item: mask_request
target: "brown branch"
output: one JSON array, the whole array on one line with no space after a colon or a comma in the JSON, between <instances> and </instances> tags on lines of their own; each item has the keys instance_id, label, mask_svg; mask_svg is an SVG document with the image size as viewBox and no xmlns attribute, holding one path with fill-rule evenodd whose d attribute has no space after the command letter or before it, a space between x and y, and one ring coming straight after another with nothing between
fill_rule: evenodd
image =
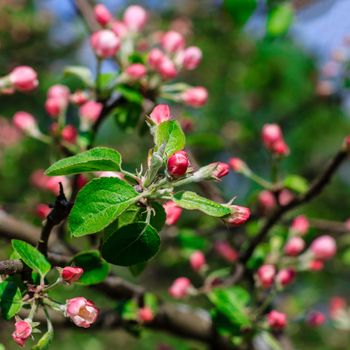
<instances>
[{"instance_id":1,"label":"brown branch","mask_svg":"<svg viewBox=\"0 0 350 350\"><path fill-rule=\"evenodd\" d=\"M93 12L92 7L88 0L71 0L71 1L76 9L80 16L84 18L84 22L86 25L89 31L92 32L96 31L100 29L99 25L95 19Z\"/></svg>"},{"instance_id":2,"label":"brown branch","mask_svg":"<svg viewBox=\"0 0 350 350\"><path fill-rule=\"evenodd\" d=\"M290 202L287 205L279 207L266 221L257 235L253 238L248 247L246 251L241 255L240 261L243 265L247 262L254 252L256 247L263 241L271 229L286 213L299 206L305 204L314 198L322 192L322 191L330 181L332 177L346 158L348 155L348 151L341 149L335 156L325 170L318 178L316 178L309 188L307 192L299 196L297 196Z\"/></svg>"},{"instance_id":3,"label":"brown branch","mask_svg":"<svg viewBox=\"0 0 350 350\"><path fill-rule=\"evenodd\" d=\"M350 232L350 228L344 223L342 222L338 222L320 219L309 219L309 222L312 227L317 229L318 230L323 231L327 231L333 234L337 234L341 235L342 234L346 234Z\"/></svg>"}]
</instances>

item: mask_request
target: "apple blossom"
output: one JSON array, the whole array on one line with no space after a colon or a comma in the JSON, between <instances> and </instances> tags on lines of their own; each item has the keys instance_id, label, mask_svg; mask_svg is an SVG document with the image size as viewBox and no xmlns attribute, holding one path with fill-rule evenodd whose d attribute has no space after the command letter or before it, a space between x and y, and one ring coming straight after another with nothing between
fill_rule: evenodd
<instances>
[{"instance_id":1,"label":"apple blossom","mask_svg":"<svg viewBox=\"0 0 350 350\"><path fill-rule=\"evenodd\" d=\"M268 325L273 329L276 330L281 330L285 328L287 324L287 318L285 314L277 311L276 310L272 310L267 316Z\"/></svg>"},{"instance_id":2,"label":"apple blossom","mask_svg":"<svg viewBox=\"0 0 350 350\"><path fill-rule=\"evenodd\" d=\"M276 274L276 270L274 265L268 264L266 264L261 266L258 270L256 275L259 286L260 285L264 288L268 288L272 286L274 282Z\"/></svg>"},{"instance_id":3,"label":"apple blossom","mask_svg":"<svg viewBox=\"0 0 350 350\"><path fill-rule=\"evenodd\" d=\"M287 242L284 248L284 251L286 255L291 256L296 256L300 254L303 250L305 248L305 244L304 240L300 237L296 236L292 237L291 237Z\"/></svg>"},{"instance_id":4,"label":"apple blossom","mask_svg":"<svg viewBox=\"0 0 350 350\"><path fill-rule=\"evenodd\" d=\"M231 225L240 225L245 223L249 218L251 214L250 209L246 207L235 205L230 205L231 212L230 216L225 218L224 221Z\"/></svg>"},{"instance_id":5,"label":"apple blossom","mask_svg":"<svg viewBox=\"0 0 350 350\"><path fill-rule=\"evenodd\" d=\"M112 16L110 12L106 7L105 5L101 4L97 4L94 8L94 15L96 20L101 26L105 26L112 20Z\"/></svg>"},{"instance_id":6,"label":"apple blossom","mask_svg":"<svg viewBox=\"0 0 350 350\"><path fill-rule=\"evenodd\" d=\"M83 269L79 267L74 267L69 266L65 267L60 271L61 279L70 284L75 282L79 280L82 275L83 275L84 271Z\"/></svg>"},{"instance_id":7,"label":"apple blossom","mask_svg":"<svg viewBox=\"0 0 350 350\"><path fill-rule=\"evenodd\" d=\"M195 271L199 271L205 266L206 262L205 255L200 251L196 251L192 253L190 257L190 264L193 270Z\"/></svg>"},{"instance_id":8,"label":"apple blossom","mask_svg":"<svg viewBox=\"0 0 350 350\"><path fill-rule=\"evenodd\" d=\"M312 243L310 247L310 249L315 259L322 260L328 260L332 258L336 253L337 248L336 245L334 238L328 235L324 235L315 239Z\"/></svg>"},{"instance_id":9,"label":"apple blossom","mask_svg":"<svg viewBox=\"0 0 350 350\"><path fill-rule=\"evenodd\" d=\"M178 206L172 201L169 201L162 205L166 213L166 224L169 225L175 225L179 219L181 215L183 209Z\"/></svg>"},{"instance_id":10,"label":"apple blossom","mask_svg":"<svg viewBox=\"0 0 350 350\"><path fill-rule=\"evenodd\" d=\"M148 15L146 11L143 7L137 5L133 5L128 7L124 13L123 20L128 29L129 29L133 31L138 31L142 30L146 23L148 18Z\"/></svg>"},{"instance_id":11,"label":"apple blossom","mask_svg":"<svg viewBox=\"0 0 350 350\"><path fill-rule=\"evenodd\" d=\"M37 74L34 69L28 66L19 66L15 68L14 68L10 74L9 75L9 79L11 83L17 90L22 91L30 91L34 89L38 86L38 83Z\"/></svg>"},{"instance_id":12,"label":"apple blossom","mask_svg":"<svg viewBox=\"0 0 350 350\"><path fill-rule=\"evenodd\" d=\"M169 294L174 298L182 298L188 295L190 291L191 287L191 283L189 279L185 277L180 277L176 279L175 279L169 289Z\"/></svg>"},{"instance_id":13,"label":"apple blossom","mask_svg":"<svg viewBox=\"0 0 350 350\"><path fill-rule=\"evenodd\" d=\"M160 104L156 106L155 106L151 113L150 114L150 119L157 124L159 124L165 121L167 121L171 119L171 114L169 106L165 104Z\"/></svg>"},{"instance_id":14,"label":"apple blossom","mask_svg":"<svg viewBox=\"0 0 350 350\"><path fill-rule=\"evenodd\" d=\"M183 92L181 98L184 103L190 106L195 107L201 107L206 104L208 98L208 94L207 90L203 87L195 87L187 89Z\"/></svg>"},{"instance_id":15,"label":"apple blossom","mask_svg":"<svg viewBox=\"0 0 350 350\"><path fill-rule=\"evenodd\" d=\"M192 46L194 47L189 47L184 50L182 59L183 59L182 65L187 69L190 70L196 69L199 64L202 58L202 54L201 50L197 47Z\"/></svg>"},{"instance_id":16,"label":"apple blossom","mask_svg":"<svg viewBox=\"0 0 350 350\"><path fill-rule=\"evenodd\" d=\"M96 322L99 314L99 310L93 302L88 300L83 297L78 297L71 299L67 300L66 305L66 316L71 318L75 325L79 327L85 328L89 328L92 324Z\"/></svg>"},{"instance_id":17,"label":"apple blossom","mask_svg":"<svg viewBox=\"0 0 350 350\"><path fill-rule=\"evenodd\" d=\"M113 31L105 29L96 32L91 35L90 41L91 45L97 56L103 58L107 58L111 57L115 55L119 49L120 45L120 40Z\"/></svg>"},{"instance_id":18,"label":"apple blossom","mask_svg":"<svg viewBox=\"0 0 350 350\"><path fill-rule=\"evenodd\" d=\"M26 344L25 343L31 335L32 333L32 327L30 322L26 320L20 320L15 323L15 330L12 334L12 337L15 342L22 347Z\"/></svg>"},{"instance_id":19,"label":"apple blossom","mask_svg":"<svg viewBox=\"0 0 350 350\"><path fill-rule=\"evenodd\" d=\"M190 163L189 162L188 156L186 152L184 151L178 151L168 158L167 163L167 170L170 175L176 177L183 176L186 172Z\"/></svg>"}]
</instances>

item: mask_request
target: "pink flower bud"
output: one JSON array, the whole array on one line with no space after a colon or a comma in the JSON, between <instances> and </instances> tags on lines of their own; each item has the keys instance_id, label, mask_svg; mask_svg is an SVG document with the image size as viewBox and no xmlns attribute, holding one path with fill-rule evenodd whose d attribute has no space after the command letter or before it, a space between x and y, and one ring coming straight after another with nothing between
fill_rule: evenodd
<instances>
[{"instance_id":1,"label":"pink flower bud","mask_svg":"<svg viewBox=\"0 0 350 350\"><path fill-rule=\"evenodd\" d=\"M262 208L265 211L269 211L275 208L276 204L276 200L274 195L271 191L265 190L261 192L260 193L258 197L259 204Z\"/></svg>"},{"instance_id":2,"label":"pink flower bud","mask_svg":"<svg viewBox=\"0 0 350 350\"><path fill-rule=\"evenodd\" d=\"M284 251L286 255L291 256L296 256L300 254L303 250L305 248L305 244L304 240L300 237L296 236L292 237L291 237L287 242L284 248Z\"/></svg>"},{"instance_id":3,"label":"pink flower bud","mask_svg":"<svg viewBox=\"0 0 350 350\"><path fill-rule=\"evenodd\" d=\"M120 21L115 20L112 24L112 28L111 28L114 33L120 38L124 38L128 33L128 29L124 23Z\"/></svg>"},{"instance_id":4,"label":"pink flower bud","mask_svg":"<svg viewBox=\"0 0 350 350\"><path fill-rule=\"evenodd\" d=\"M79 91L79 90L70 96L70 100L72 103L77 105L80 106L87 102L89 100L88 98L88 94L82 91Z\"/></svg>"},{"instance_id":5,"label":"pink flower bud","mask_svg":"<svg viewBox=\"0 0 350 350\"><path fill-rule=\"evenodd\" d=\"M263 126L262 133L262 138L263 142L266 147L266 148L271 149L276 142L280 141L283 137L281 129L277 124L266 124Z\"/></svg>"},{"instance_id":6,"label":"pink flower bud","mask_svg":"<svg viewBox=\"0 0 350 350\"><path fill-rule=\"evenodd\" d=\"M289 149L283 138L283 136L282 132L280 128L277 124L265 124L262 130L262 139L265 146L269 150L277 155L286 155L289 153Z\"/></svg>"},{"instance_id":7,"label":"pink flower bud","mask_svg":"<svg viewBox=\"0 0 350 350\"><path fill-rule=\"evenodd\" d=\"M28 66L19 66L12 70L12 71L9 76L9 77L11 83L17 90L22 91L29 91L35 89L38 85L37 73L30 67Z\"/></svg>"},{"instance_id":8,"label":"pink flower bud","mask_svg":"<svg viewBox=\"0 0 350 350\"><path fill-rule=\"evenodd\" d=\"M185 41L182 35L179 33L175 31L169 31L164 34L161 40L162 47L167 51L171 53L174 53L183 49L185 45Z\"/></svg>"},{"instance_id":9,"label":"pink flower bud","mask_svg":"<svg viewBox=\"0 0 350 350\"><path fill-rule=\"evenodd\" d=\"M58 84L57 84L50 87L47 94L48 98L59 98L63 99L68 102L70 94L70 92L69 88L64 85Z\"/></svg>"},{"instance_id":10,"label":"pink flower bud","mask_svg":"<svg viewBox=\"0 0 350 350\"><path fill-rule=\"evenodd\" d=\"M83 297L78 297L71 299L67 300L66 305L66 316L71 318L71 319L78 327L89 328L97 319L99 314L99 310L93 302L88 300Z\"/></svg>"},{"instance_id":11,"label":"pink flower bud","mask_svg":"<svg viewBox=\"0 0 350 350\"><path fill-rule=\"evenodd\" d=\"M188 295L191 287L191 283L189 279L184 277L180 277L176 279L175 280L169 289L169 294L174 298L182 298Z\"/></svg>"},{"instance_id":12,"label":"pink flower bud","mask_svg":"<svg viewBox=\"0 0 350 350\"><path fill-rule=\"evenodd\" d=\"M291 225L291 230L296 233L303 235L307 233L309 229L309 222L305 215L298 215L293 221Z\"/></svg>"},{"instance_id":13,"label":"pink flower bud","mask_svg":"<svg viewBox=\"0 0 350 350\"><path fill-rule=\"evenodd\" d=\"M106 30L101 30L96 32L91 35L90 39L90 43L97 56L102 58L106 58L114 56L118 50L120 46L120 40L113 31L105 29Z\"/></svg>"},{"instance_id":14,"label":"pink flower bud","mask_svg":"<svg viewBox=\"0 0 350 350\"><path fill-rule=\"evenodd\" d=\"M260 285L264 288L268 288L272 286L274 282L276 273L276 269L275 269L274 265L268 264L266 264L261 266L258 270L256 275L259 286Z\"/></svg>"},{"instance_id":15,"label":"pink flower bud","mask_svg":"<svg viewBox=\"0 0 350 350\"><path fill-rule=\"evenodd\" d=\"M150 119L152 119L152 121L158 125L163 122L171 119L171 114L169 106L165 104L156 105L150 114Z\"/></svg>"},{"instance_id":16,"label":"pink flower bud","mask_svg":"<svg viewBox=\"0 0 350 350\"><path fill-rule=\"evenodd\" d=\"M22 347L26 344L25 343L31 335L32 333L32 328L31 323L25 320L20 320L15 323L15 330L12 334L12 337L15 342Z\"/></svg>"},{"instance_id":17,"label":"pink flower bud","mask_svg":"<svg viewBox=\"0 0 350 350\"><path fill-rule=\"evenodd\" d=\"M190 262L191 266L194 271L199 271L205 266L206 262L205 255L200 251L196 251L190 255Z\"/></svg>"},{"instance_id":18,"label":"pink flower bud","mask_svg":"<svg viewBox=\"0 0 350 350\"><path fill-rule=\"evenodd\" d=\"M235 205L231 205L230 207L231 211L231 215L227 218L225 218L225 222L226 222L231 225L237 226L245 223L249 218L251 214L250 209L246 207Z\"/></svg>"},{"instance_id":19,"label":"pink flower bud","mask_svg":"<svg viewBox=\"0 0 350 350\"><path fill-rule=\"evenodd\" d=\"M101 26L105 26L112 20L112 16L108 9L107 9L105 5L101 4L97 4L94 8L94 15L96 20Z\"/></svg>"},{"instance_id":20,"label":"pink flower bud","mask_svg":"<svg viewBox=\"0 0 350 350\"><path fill-rule=\"evenodd\" d=\"M63 176L52 176L54 177L49 177L46 183L46 185L45 189L51 192L56 195L60 194L59 193L59 189L60 189L59 185L60 181L65 188L67 184L67 178L66 178Z\"/></svg>"},{"instance_id":21,"label":"pink flower bud","mask_svg":"<svg viewBox=\"0 0 350 350\"><path fill-rule=\"evenodd\" d=\"M183 92L181 97L183 102L188 105L194 107L200 107L206 104L208 98L208 94L207 90L203 87L193 87Z\"/></svg>"},{"instance_id":22,"label":"pink flower bud","mask_svg":"<svg viewBox=\"0 0 350 350\"><path fill-rule=\"evenodd\" d=\"M217 166L213 173L213 177L217 179L219 179L225 176L229 173L229 165L225 163L221 162L216 162ZM216 164L214 163L213 163L211 164Z\"/></svg>"},{"instance_id":23,"label":"pink flower bud","mask_svg":"<svg viewBox=\"0 0 350 350\"><path fill-rule=\"evenodd\" d=\"M156 68L157 71L161 76L164 80L176 78L177 72L175 65L168 57L164 57Z\"/></svg>"},{"instance_id":24,"label":"pink flower bud","mask_svg":"<svg viewBox=\"0 0 350 350\"><path fill-rule=\"evenodd\" d=\"M309 313L307 317L307 322L310 326L314 327L318 327L324 324L326 320L325 316L322 312L316 311L312 311L314 312Z\"/></svg>"},{"instance_id":25,"label":"pink flower bud","mask_svg":"<svg viewBox=\"0 0 350 350\"><path fill-rule=\"evenodd\" d=\"M151 322L154 318L154 316L152 310L148 307L144 306L138 310L138 317L140 321L146 323Z\"/></svg>"},{"instance_id":26,"label":"pink flower bud","mask_svg":"<svg viewBox=\"0 0 350 350\"><path fill-rule=\"evenodd\" d=\"M134 31L138 31L142 30L146 23L148 18L148 15L146 11L143 7L135 5L132 5L127 8L124 14L123 19L123 20L125 24L130 30Z\"/></svg>"},{"instance_id":27,"label":"pink flower bud","mask_svg":"<svg viewBox=\"0 0 350 350\"><path fill-rule=\"evenodd\" d=\"M167 170L170 175L176 177L183 176L186 172L190 163L186 152L184 151L178 151L168 158L167 165Z\"/></svg>"},{"instance_id":28,"label":"pink flower bud","mask_svg":"<svg viewBox=\"0 0 350 350\"><path fill-rule=\"evenodd\" d=\"M245 162L241 160L242 159L235 157L237 158L230 158L229 163L232 169L237 172L241 172L243 170L247 167Z\"/></svg>"},{"instance_id":29,"label":"pink flower bud","mask_svg":"<svg viewBox=\"0 0 350 350\"><path fill-rule=\"evenodd\" d=\"M197 47L189 47L184 51L183 56L183 65L186 69L191 70L196 69L199 64L202 58L202 51Z\"/></svg>"},{"instance_id":30,"label":"pink flower bud","mask_svg":"<svg viewBox=\"0 0 350 350\"><path fill-rule=\"evenodd\" d=\"M319 260L313 260L311 261L310 261L309 265L309 269L312 271L321 271L324 267L324 262Z\"/></svg>"},{"instance_id":31,"label":"pink flower bud","mask_svg":"<svg viewBox=\"0 0 350 350\"><path fill-rule=\"evenodd\" d=\"M36 209L36 213L39 218L43 220L47 218L47 217L51 211L51 209L47 204L41 203L37 205Z\"/></svg>"},{"instance_id":32,"label":"pink flower bud","mask_svg":"<svg viewBox=\"0 0 350 350\"><path fill-rule=\"evenodd\" d=\"M164 54L160 49L156 48L155 48L151 50L148 55L148 62L149 66L153 69L157 69L160 65L164 59Z\"/></svg>"},{"instance_id":33,"label":"pink flower bud","mask_svg":"<svg viewBox=\"0 0 350 350\"><path fill-rule=\"evenodd\" d=\"M320 260L322 261L331 259L336 253L336 243L333 237L327 235L323 235L315 239L312 243L310 247L311 251L316 259Z\"/></svg>"},{"instance_id":34,"label":"pink flower bud","mask_svg":"<svg viewBox=\"0 0 350 350\"><path fill-rule=\"evenodd\" d=\"M272 310L267 316L268 325L273 329L276 330L282 330L287 324L287 318L285 314L277 311L276 310Z\"/></svg>"},{"instance_id":35,"label":"pink flower bud","mask_svg":"<svg viewBox=\"0 0 350 350\"><path fill-rule=\"evenodd\" d=\"M90 124L96 122L98 118L99 118L102 111L103 106L102 103L97 102L93 101L88 101L80 107L79 112L80 118Z\"/></svg>"},{"instance_id":36,"label":"pink flower bud","mask_svg":"<svg viewBox=\"0 0 350 350\"><path fill-rule=\"evenodd\" d=\"M278 198L280 206L284 206L290 203L294 198L294 196L292 192L286 189L285 189L281 191Z\"/></svg>"},{"instance_id":37,"label":"pink flower bud","mask_svg":"<svg viewBox=\"0 0 350 350\"><path fill-rule=\"evenodd\" d=\"M89 181L87 177L81 174L79 175L78 176L77 181L77 185L78 189L80 189L84 187Z\"/></svg>"},{"instance_id":38,"label":"pink flower bud","mask_svg":"<svg viewBox=\"0 0 350 350\"><path fill-rule=\"evenodd\" d=\"M37 169L31 174L30 181L33 186L40 189L45 189L47 185L47 182L49 178L44 174L44 170L42 169Z\"/></svg>"},{"instance_id":39,"label":"pink flower bud","mask_svg":"<svg viewBox=\"0 0 350 350\"><path fill-rule=\"evenodd\" d=\"M236 261L238 257L238 254L227 242L223 241L216 241L214 245L214 249L218 255L219 255L227 261L231 263Z\"/></svg>"},{"instance_id":40,"label":"pink flower bud","mask_svg":"<svg viewBox=\"0 0 350 350\"><path fill-rule=\"evenodd\" d=\"M76 128L72 125L66 125L63 129L61 135L63 140L67 141L69 143L75 144L77 140L78 133Z\"/></svg>"},{"instance_id":41,"label":"pink flower bud","mask_svg":"<svg viewBox=\"0 0 350 350\"><path fill-rule=\"evenodd\" d=\"M13 123L16 128L21 131L28 134L32 134L36 132L38 130L37 128L37 124L35 119L32 115L28 113L23 111L16 112L13 118Z\"/></svg>"},{"instance_id":42,"label":"pink flower bud","mask_svg":"<svg viewBox=\"0 0 350 350\"><path fill-rule=\"evenodd\" d=\"M70 284L75 282L79 280L82 275L83 275L84 271L83 269L79 267L75 267L67 266L68 267L64 267L60 272L61 278L66 282Z\"/></svg>"},{"instance_id":43,"label":"pink flower bud","mask_svg":"<svg viewBox=\"0 0 350 350\"><path fill-rule=\"evenodd\" d=\"M137 80L141 79L146 76L147 73L146 68L143 64L133 64L126 68L126 74L132 79Z\"/></svg>"},{"instance_id":44,"label":"pink flower bud","mask_svg":"<svg viewBox=\"0 0 350 350\"><path fill-rule=\"evenodd\" d=\"M169 201L162 205L166 213L166 224L169 225L175 225L179 219L182 213L182 208L178 206L172 201Z\"/></svg>"},{"instance_id":45,"label":"pink flower bud","mask_svg":"<svg viewBox=\"0 0 350 350\"><path fill-rule=\"evenodd\" d=\"M292 268L284 268L286 269L281 269L278 273L276 277L276 280L278 284L284 287L292 283L295 279L296 273L294 269Z\"/></svg>"},{"instance_id":46,"label":"pink flower bud","mask_svg":"<svg viewBox=\"0 0 350 350\"><path fill-rule=\"evenodd\" d=\"M344 310L347 306L346 300L344 298L340 297L333 297L332 299L331 297L329 308L330 306L330 317L333 319L337 318L338 314Z\"/></svg>"},{"instance_id":47,"label":"pink flower bud","mask_svg":"<svg viewBox=\"0 0 350 350\"><path fill-rule=\"evenodd\" d=\"M67 105L67 101L64 99L60 97L51 97L47 99L45 103L45 108L48 114L52 117L58 117L61 113L62 111L66 109Z\"/></svg>"}]
</instances>

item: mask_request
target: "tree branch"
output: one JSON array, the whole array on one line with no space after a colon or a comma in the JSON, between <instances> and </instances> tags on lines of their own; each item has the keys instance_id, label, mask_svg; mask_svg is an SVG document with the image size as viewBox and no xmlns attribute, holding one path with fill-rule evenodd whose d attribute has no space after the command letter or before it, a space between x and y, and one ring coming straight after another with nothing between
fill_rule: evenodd
<instances>
[{"instance_id":1,"label":"tree branch","mask_svg":"<svg viewBox=\"0 0 350 350\"><path fill-rule=\"evenodd\" d=\"M346 158L347 158L348 154L347 150L341 149L335 156L331 161L324 171L318 178L316 178L309 188L307 192L299 196L297 196L290 202L286 206L281 206L269 217L267 219L265 223L262 227L260 231L252 240L246 251L241 255L240 262L243 264L247 262L254 252L256 247L263 241L269 232L272 227L288 212L295 208L308 202L314 198L322 192L322 191L330 181L332 177Z\"/></svg>"}]
</instances>

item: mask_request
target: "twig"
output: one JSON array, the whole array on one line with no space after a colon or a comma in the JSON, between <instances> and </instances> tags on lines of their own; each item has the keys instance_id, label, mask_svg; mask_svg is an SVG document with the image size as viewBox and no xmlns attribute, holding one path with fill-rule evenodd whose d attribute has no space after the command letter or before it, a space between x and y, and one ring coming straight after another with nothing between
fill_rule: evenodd
<instances>
[{"instance_id":1,"label":"twig","mask_svg":"<svg viewBox=\"0 0 350 350\"><path fill-rule=\"evenodd\" d=\"M37 247L40 252L46 256L48 247L48 241L52 230L54 226L58 225L62 221L67 218L68 215L72 206L70 202L66 198L63 188L62 183L59 183L60 191L56 199L52 210L48 216L44 225L42 229L40 238Z\"/></svg>"},{"instance_id":2,"label":"twig","mask_svg":"<svg viewBox=\"0 0 350 350\"><path fill-rule=\"evenodd\" d=\"M241 255L240 261L243 265L247 262L254 252L256 247L263 241L271 229L286 213L295 208L308 202L320 194L325 187L330 181L332 177L346 158L347 158L348 152L342 149L337 153L323 173L317 178L315 180L311 185L308 191L300 196L296 196L293 200L286 205L280 207L268 218L258 234L253 238L248 247L246 251Z\"/></svg>"}]
</instances>

